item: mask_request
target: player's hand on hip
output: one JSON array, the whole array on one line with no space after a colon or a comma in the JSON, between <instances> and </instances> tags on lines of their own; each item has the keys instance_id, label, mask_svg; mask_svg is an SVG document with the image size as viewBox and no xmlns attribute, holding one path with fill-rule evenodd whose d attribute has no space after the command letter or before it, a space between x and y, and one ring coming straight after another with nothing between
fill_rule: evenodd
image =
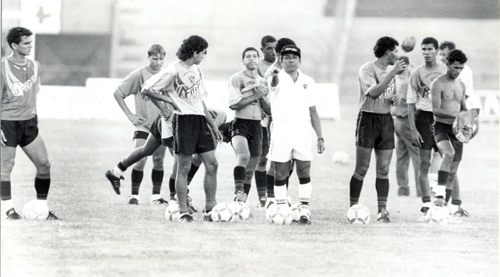
<instances>
[{"instance_id":1,"label":"player's hand on hip","mask_svg":"<svg viewBox=\"0 0 500 277\"><path fill-rule=\"evenodd\" d=\"M1 146L5 146L5 144L7 141L2 130L0 130L1 134Z\"/></svg>"},{"instance_id":2,"label":"player's hand on hip","mask_svg":"<svg viewBox=\"0 0 500 277\"><path fill-rule=\"evenodd\" d=\"M326 148L325 147L324 140L322 139L320 140L318 140L317 143L317 150L319 154L322 154L325 150Z\"/></svg>"},{"instance_id":3,"label":"player's hand on hip","mask_svg":"<svg viewBox=\"0 0 500 277\"><path fill-rule=\"evenodd\" d=\"M130 114L128 117L132 124L135 126L142 124L144 121L145 123L145 119L141 117L134 114Z\"/></svg>"},{"instance_id":4,"label":"player's hand on hip","mask_svg":"<svg viewBox=\"0 0 500 277\"><path fill-rule=\"evenodd\" d=\"M218 143L222 143L223 142L223 138L221 132L217 129L212 129L213 133L216 138Z\"/></svg>"},{"instance_id":5,"label":"player's hand on hip","mask_svg":"<svg viewBox=\"0 0 500 277\"><path fill-rule=\"evenodd\" d=\"M420 148L424 142L420 134L417 130L412 130L412 137L413 143L411 143L415 146L418 146Z\"/></svg>"}]
</instances>

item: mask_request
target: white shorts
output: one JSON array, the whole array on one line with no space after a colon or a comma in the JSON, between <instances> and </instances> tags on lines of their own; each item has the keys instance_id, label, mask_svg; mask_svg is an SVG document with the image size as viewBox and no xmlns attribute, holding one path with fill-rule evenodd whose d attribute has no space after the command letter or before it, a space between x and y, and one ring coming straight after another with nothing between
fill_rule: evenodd
<instances>
[{"instance_id":1,"label":"white shorts","mask_svg":"<svg viewBox=\"0 0 500 277\"><path fill-rule=\"evenodd\" d=\"M286 162L295 159L303 161L312 161L313 156L312 147L312 137L311 122L305 122L298 123L292 122L279 122L273 121L271 124L271 139L268 156L268 159L275 162Z\"/></svg>"}]
</instances>

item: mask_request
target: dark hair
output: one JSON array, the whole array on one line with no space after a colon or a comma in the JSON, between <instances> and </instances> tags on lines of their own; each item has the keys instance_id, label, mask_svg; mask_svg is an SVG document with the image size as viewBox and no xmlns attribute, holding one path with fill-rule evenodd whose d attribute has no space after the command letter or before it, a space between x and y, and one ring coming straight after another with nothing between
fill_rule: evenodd
<instances>
[{"instance_id":1,"label":"dark hair","mask_svg":"<svg viewBox=\"0 0 500 277\"><path fill-rule=\"evenodd\" d=\"M30 36L34 33L31 31L23 27L12 27L8 32L8 33L6 37L7 42L10 48L13 49L11 44L13 43L18 44L21 42L22 38L22 36Z\"/></svg>"},{"instance_id":2,"label":"dark hair","mask_svg":"<svg viewBox=\"0 0 500 277\"><path fill-rule=\"evenodd\" d=\"M457 49L453 49L447 54L446 58L448 62L448 64L451 64L455 62L459 62L459 63L463 64L467 62L467 58L466 56L461 50Z\"/></svg>"},{"instance_id":3,"label":"dark hair","mask_svg":"<svg viewBox=\"0 0 500 277\"><path fill-rule=\"evenodd\" d=\"M161 45L157 44L153 44L148 51L148 57L149 57L153 55L159 54L161 57L161 55L165 56L166 54L166 53L164 49Z\"/></svg>"},{"instance_id":4,"label":"dark hair","mask_svg":"<svg viewBox=\"0 0 500 277\"><path fill-rule=\"evenodd\" d=\"M273 36L267 35L265 36L261 39L261 47L266 47L264 46L268 43L276 42L276 40Z\"/></svg>"},{"instance_id":5,"label":"dark hair","mask_svg":"<svg viewBox=\"0 0 500 277\"><path fill-rule=\"evenodd\" d=\"M283 47L287 45L296 45L294 41L288 38L280 38L277 42L276 47L275 49L276 53L280 53Z\"/></svg>"},{"instance_id":6,"label":"dark hair","mask_svg":"<svg viewBox=\"0 0 500 277\"><path fill-rule=\"evenodd\" d=\"M440 50L444 50L442 49L448 48L448 50L452 50L456 49L455 43L454 43L450 41L443 41L439 47Z\"/></svg>"},{"instance_id":7,"label":"dark hair","mask_svg":"<svg viewBox=\"0 0 500 277\"><path fill-rule=\"evenodd\" d=\"M433 44L435 49L437 50L438 48L439 43L438 42L435 38L431 37L427 37L423 39L421 45L426 44Z\"/></svg>"},{"instance_id":8,"label":"dark hair","mask_svg":"<svg viewBox=\"0 0 500 277\"><path fill-rule=\"evenodd\" d=\"M246 52L250 51L254 51L257 52L257 56L260 57L259 54L258 50L253 47L248 47L244 49L242 53L242 59L244 59Z\"/></svg>"},{"instance_id":9,"label":"dark hair","mask_svg":"<svg viewBox=\"0 0 500 277\"><path fill-rule=\"evenodd\" d=\"M399 44L397 40L391 37L382 37L377 40L376 44L373 49L374 53L374 55L378 58L382 57L388 50L393 51Z\"/></svg>"},{"instance_id":10,"label":"dark hair","mask_svg":"<svg viewBox=\"0 0 500 277\"><path fill-rule=\"evenodd\" d=\"M185 61L188 59L193 57L195 52L200 53L206 49L208 48L208 43L205 39L201 37L196 35L193 35L186 39L185 39L180 47L177 52L176 55L180 60Z\"/></svg>"}]
</instances>

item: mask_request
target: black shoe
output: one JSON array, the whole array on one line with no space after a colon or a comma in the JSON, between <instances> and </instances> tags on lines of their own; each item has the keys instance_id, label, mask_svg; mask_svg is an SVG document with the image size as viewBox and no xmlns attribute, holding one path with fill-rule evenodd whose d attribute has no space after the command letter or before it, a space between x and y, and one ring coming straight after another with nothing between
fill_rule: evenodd
<instances>
[{"instance_id":1,"label":"black shoe","mask_svg":"<svg viewBox=\"0 0 500 277\"><path fill-rule=\"evenodd\" d=\"M114 175L111 171L112 170L108 170L105 175L109 181L110 181L113 188L116 193L116 194L120 195L120 179L124 180L124 177L122 176L119 178L115 176Z\"/></svg>"},{"instance_id":2,"label":"black shoe","mask_svg":"<svg viewBox=\"0 0 500 277\"><path fill-rule=\"evenodd\" d=\"M132 197L132 199L131 197L128 203L130 205L138 205L138 199Z\"/></svg>"},{"instance_id":3,"label":"black shoe","mask_svg":"<svg viewBox=\"0 0 500 277\"><path fill-rule=\"evenodd\" d=\"M179 222L185 223L189 223L193 221L193 218L191 214L187 213L183 214L182 214L179 219Z\"/></svg>"},{"instance_id":4,"label":"black shoe","mask_svg":"<svg viewBox=\"0 0 500 277\"><path fill-rule=\"evenodd\" d=\"M377 222L382 223L389 223L391 222L389 218L389 213L384 209L382 209L379 213L377 218Z\"/></svg>"},{"instance_id":5,"label":"black shoe","mask_svg":"<svg viewBox=\"0 0 500 277\"><path fill-rule=\"evenodd\" d=\"M204 210L203 212L204 214L204 221L209 222L213 222L212 216L211 215L211 211L208 212Z\"/></svg>"},{"instance_id":6,"label":"black shoe","mask_svg":"<svg viewBox=\"0 0 500 277\"><path fill-rule=\"evenodd\" d=\"M8 221L9 220L15 220L22 219L22 217L16 212L14 208L9 209L6 213Z\"/></svg>"},{"instance_id":7,"label":"black shoe","mask_svg":"<svg viewBox=\"0 0 500 277\"><path fill-rule=\"evenodd\" d=\"M168 201L167 201L162 198L157 198L159 199L156 199L150 202L154 205L168 205Z\"/></svg>"},{"instance_id":8,"label":"black shoe","mask_svg":"<svg viewBox=\"0 0 500 277\"><path fill-rule=\"evenodd\" d=\"M299 224L304 225L311 225L311 221L305 216L301 216L299 220Z\"/></svg>"},{"instance_id":9,"label":"black shoe","mask_svg":"<svg viewBox=\"0 0 500 277\"><path fill-rule=\"evenodd\" d=\"M54 212L53 211L49 211L49 213L46 220L60 220L60 218L56 216Z\"/></svg>"}]
</instances>

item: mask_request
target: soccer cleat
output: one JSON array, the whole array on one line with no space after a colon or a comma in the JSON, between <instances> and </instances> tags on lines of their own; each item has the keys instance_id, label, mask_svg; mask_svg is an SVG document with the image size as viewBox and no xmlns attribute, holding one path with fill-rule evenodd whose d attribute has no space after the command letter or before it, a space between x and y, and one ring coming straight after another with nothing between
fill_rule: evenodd
<instances>
[{"instance_id":1,"label":"soccer cleat","mask_svg":"<svg viewBox=\"0 0 500 277\"><path fill-rule=\"evenodd\" d=\"M234 202L246 202L247 195L246 193L242 191L238 191L235 196L234 198Z\"/></svg>"},{"instance_id":2,"label":"soccer cleat","mask_svg":"<svg viewBox=\"0 0 500 277\"><path fill-rule=\"evenodd\" d=\"M377 220L377 222L382 223L389 223L391 222L389 218L389 213L384 209L382 209L378 215Z\"/></svg>"},{"instance_id":3,"label":"soccer cleat","mask_svg":"<svg viewBox=\"0 0 500 277\"><path fill-rule=\"evenodd\" d=\"M424 222L429 222L430 218L430 214L429 212L430 208L428 207L422 207L420 210L423 214L419 220L419 221Z\"/></svg>"},{"instance_id":4,"label":"soccer cleat","mask_svg":"<svg viewBox=\"0 0 500 277\"><path fill-rule=\"evenodd\" d=\"M311 221L306 217L308 216L301 216L298 222L300 223L298 224L305 225L311 225Z\"/></svg>"},{"instance_id":5,"label":"soccer cleat","mask_svg":"<svg viewBox=\"0 0 500 277\"><path fill-rule=\"evenodd\" d=\"M461 208L459 208L458 211L457 211L454 213L453 214L454 217L469 217L469 213L465 210Z\"/></svg>"},{"instance_id":6,"label":"soccer cleat","mask_svg":"<svg viewBox=\"0 0 500 277\"><path fill-rule=\"evenodd\" d=\"M257 206L257 208L265 208L266 206L267 198L266 196L262 196L260 197L259 198L259 202Z\"/></svg>"},{"instance_id":7,"label":"soccer cleat","mask_svg":"<svg viewBox=\"0 0 500 277\"><path fill-rule=\"evenodd\" d=\"M198 212L198 210L194 208L192 201L192 199L188 194L187 198L188 202L188 207L190 211L191 214L194 213Z\"/></svg>"},{"instance_id":8,"label":"soccer cleat","mask_svg":"<svg viewBox=\"0 0 500 277\"><path fill-rule=\"evenodd\" d=\"M437 196L434 201L434 205L437 206L443 207L446 204L444 199L443 196Z\"/></svg>"},{"instance_id":9,"label":"soccer cleat","mask_svg":"<svg viewBox=\"0 0 500 277\"><path fill-rule=\"evenodd\" d=\"M269 206L273 204L273 203L276 204L276 202L275 198L267 198L265 206L266 209L270 207Z\"/></svg>"},{"instance_id":10,"label":"soccer cleat","mask_svg":"<svg viewBox=\"0 0 500 277\"><path fill-rule=\"evenodd\" d=\"M189 223L193 221L193 219L192 215L188 213L183 213L185 214L180 215L179 222L185 223Z\"/></svg>"},{"instance_id":11,"label":"soccer cleat","mask_svg":"<svg viewBox=\"0 0 500 277\"><path fill-rule=\"evenodd\" d=\"M150 202L154 205L168 205L168 201L167 201L162 198L158 198L158 199L153 200Z\"/></svg>"},{"instance_id":12,"label":"soccer cleat","mask_svg":"<svg viewBox=\"0 0 500 277\"><path fill-rule=\"evenodd\" d=\"M9 220L15 220L22 219L22 217L16 212L14 208L9 209L6 213L8 221Z\"/></svg>"},{"instance_id":13,"label":"soccer cleat","mask_svg":"<svg viewBox=\"0 0 500 277\"><path fill-rule=\"evenodd\" d=\"M398 188L398 196L410 196L410 191L409 186L402 186Z\"/></svg>"},{"instance_id":14,"label":"soccer cleat","mask_svg":"<svg viewBox=\"0 0 500 277\"><path fill-rule=\"evenodd\" d=\"M60 218L56 216L54 212L53 211L49 211L49 213L46 220L60 220Z\"/></svg>"},{"instance_id":15,"label":"soccer cleat","mask_svg":"<svg viewBox=\"0 0 500 277\"><path fill-rule=\"evenodd\" d=\"M131 197L128 203L130 205L138 205L138 199L133 197Z\"/></svg>"},{"instance_id":16,"label":"soccer cleat","mask_svg":"<svg viewBox=\"0 0 500 277\"><path fill-rule=\"evenodd\" d=\"M207 212L205 210L203 211L204 215L204 221L209 222L213 222L213 220L211 215L211 211Z\"/></svg>"},{"instance_id":17,"label":"soccer cleat","mask_svg":"<svg viewBox=\"0 0 500 277\"><path fill-rule=\"evenodd\" d=\"M120 179L124 180L124 177L122 176L119 178L115 176L114 175L111 171L112 170L108 170L105 175L109 181L110 181L113 188L116 194L120 195Z\"/></svg>"}]
</instances>

